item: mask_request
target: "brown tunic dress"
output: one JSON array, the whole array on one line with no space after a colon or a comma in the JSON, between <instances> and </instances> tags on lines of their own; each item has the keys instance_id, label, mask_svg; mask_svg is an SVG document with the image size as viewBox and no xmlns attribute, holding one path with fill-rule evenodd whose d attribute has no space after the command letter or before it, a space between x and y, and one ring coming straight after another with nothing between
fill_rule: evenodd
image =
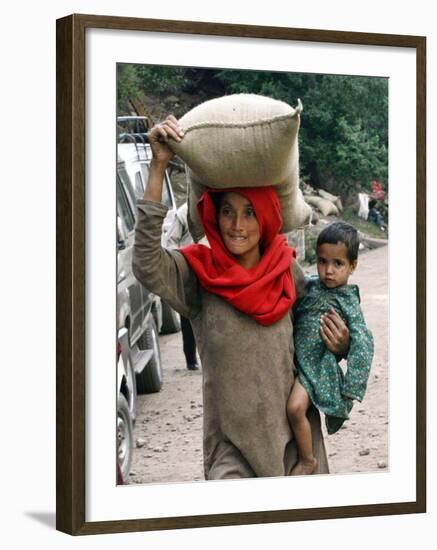
<instances>
[{"instance_id":1,"label":"brown tunic dress","mask_svg":"<svg viewBox=\"0 0 437 550\"><path fill-rule=\"evenodd\" d=\"M297 459L296 448L286 415L286 404L293 381L293 322L291 313L272 325L263 327L247 315L237 310L221 298L204 290L180 251L161 249L161 228L167 209L164 205L148 201L138 201L138 217L133 258L133 269L136 277L147 289L160 296L173 308L191 321L202 365L203 383L203 450L205 479L218 479L283 476L289 474ZM318 461L317 473L329 473L318 411L311 409L309 415L312 426L314 454ZM294 262L293 273L298 293L302 294L304 287L304 276L298 264Z\"/></svg>"}]
</instances>

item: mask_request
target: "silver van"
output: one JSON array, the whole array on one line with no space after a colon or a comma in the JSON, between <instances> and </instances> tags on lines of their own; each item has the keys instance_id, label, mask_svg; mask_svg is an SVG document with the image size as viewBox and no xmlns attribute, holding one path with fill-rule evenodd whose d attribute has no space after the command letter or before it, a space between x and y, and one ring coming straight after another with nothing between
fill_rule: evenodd
<instances>
[{"instance_id":1,"label":"silver van","mask_svg":"<svg viewBox=\"0 0 437 550\"><path fill-rule=\"evenodd\" d=\"M163 374L159 343L159 332L172 333L180 330L180 319L178 314L157 296L150 292L137 281L132 272L132 255L136 217L136 201L143 196L148 177L151 155L150 146L142 140L138 142L129 138L127 142L118 143L117 176L116 181L117 213L117 323L118 345L117 370L118 392L117 423L117 441L118 463L123 480L128 475L133 453L133 427L136 416L136 394L158 392L163 384ZM176 205L169 175L165 174L163 201L169 209L163 225L162 240L163 246L167 245L167 235L173 234L174 225L178 223L176 215Z\"/></svg>"}]
</instances>

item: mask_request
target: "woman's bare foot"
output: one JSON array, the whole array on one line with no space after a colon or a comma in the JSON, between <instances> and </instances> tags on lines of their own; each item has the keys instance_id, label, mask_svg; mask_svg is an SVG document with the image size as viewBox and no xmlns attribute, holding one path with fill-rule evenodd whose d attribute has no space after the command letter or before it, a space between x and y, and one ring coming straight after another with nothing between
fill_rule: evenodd
<instances>
[{"instance_id":1,"label":"woman's bare foot","mask_svg":"<svg viewBox=\"0 0 437 550\"><path fill-rule=\"evenodd\" d=\"M317 467L317 459L313 458L313 459L302 461L304 460L299 460L296 464L291 471L291 475L310 475L314 473Z\"/></svg>"}]
</instances>

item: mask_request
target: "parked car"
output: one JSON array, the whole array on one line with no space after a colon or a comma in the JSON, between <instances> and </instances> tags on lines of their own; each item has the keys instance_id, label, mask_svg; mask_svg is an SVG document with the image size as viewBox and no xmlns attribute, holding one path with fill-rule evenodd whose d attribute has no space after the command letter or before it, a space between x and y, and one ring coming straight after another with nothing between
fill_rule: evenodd
<instances>
[{"instance_id":1,"label":"parked car","mask_svg":"<svg viewBox=\"0 0 437 550\"><path fill-rule=\"evenodd\" d=\"M117 415L117 463L119 478L126 480L130 469L134 447L133 428L136 416L136 394L157 392L161 390L163 383L163 374L159 342L159 332L168 333L180 330L180 319L178 314L157 296L150 292L137 281L132 270L132 255L136 217L136 200L143 197L151 159L151 148L142 137L138 142L133 133L124 133L124 138L118 145L118 154L116 188L117 210L117 321L118 343L117 370L118 392ZM168 235L173 234L173 228L177 223L176 206L169 176L166 173L163 192L163 201L169 208L163 227L162 238L163 246L167 245Z\"/></svg>"},{"instance_id":2,"label":"parked car","mask_svg":"<svg viewBox=\"0 0 437 550\"><path fill-rule=\"evenodd\" d=\"M162 384L162 369L159 346L158 331L162 323L162 308L160 298L151 293L140 284L135 277L132 270L132 255L134 240L135 217L134 196L126 171L124 162L119 162L117 172L117 269L117 329L127 328L128 332L130 357L136 374L137 393L146 393L160 391Z\"/></svg>"},{"instance_id":3,"label":"parked car","mask_svg":"<svg viewBox=\"0 0 437 550\"><path fill-rule=\"evenodd\" d=\"M125 327L118 331L117 350L117 386L118 390L117 405L117 463L118 469L117 474L117 483L120 484L126 480L130 470L133 454L134 445L133 430L136 417L136 401L137 397L135 375L129 352L129 346L128 331Z\"/></svg>"},{"instance_id":4,"label":"parked car","mask_svg":"<svg viewBox=\"0 0 437 550\"><path fill-rule=\"evenodd\" d=\"M129 179L135 196L133 203L138 199L143 197L148 177L152 155L150 146L147 141L147 133L144 132L132 133L123 132L118 136L121 141L118 145L119 164L120 168L121 176L123 180ZM174 228L178 224L177 215L177 207L173 192L170 176L167 170L164 179L162 201L169 209L163 224L162 243L163 247L168 247L169 236L174 233ZM180 319L178 314L167 304L163 301L162 306L162 322L159 327L160 331L165 334L176 332L180 330ZM138 119L142 122L143 117L118 117L119 128L127 120L131 126ZM122 165L124 161L124 168Z\"/></svg>"}]
</instances>

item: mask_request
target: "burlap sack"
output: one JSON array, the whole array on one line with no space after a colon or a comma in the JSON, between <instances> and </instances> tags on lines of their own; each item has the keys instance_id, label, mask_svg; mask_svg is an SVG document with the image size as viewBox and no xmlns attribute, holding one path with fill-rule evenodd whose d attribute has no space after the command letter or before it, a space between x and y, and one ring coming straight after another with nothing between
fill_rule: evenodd
<instances>
[{"instance_id":1,"label":"burlap sack","mask_svg":"<svg viewBox=\"0 0 437 550\"><path fill-rule=\"evenodd\" d=\"M343 212L343 208L340 196L336 196L322 189L319 189L318 192L321 197L330 201L338 208L339 212Z\"/></svg>"},{"instance_id":2,"label":"burlap sack","mask_svg":"<svg viewBox=\"0 0 437 550\"><path fill-rule=\"evenodd\" d=\"M339 215L338 207L330 201L321 197L314 196L310 195L305 195L304 198L307 203L312 206L316 208L321 212L323 216L335 215Z\"/></svg>"},{"instance_id":3,"label":"burlap sack","mask_svg":"<svg viewBox=\"0 0 437 550\"><path fill-rule=\"evenodd\" d=\"M196 205L205 187L224 189L231 187L252 187L270 185L276 186L281 203L283 220L282 232L287 232L308 223L311 212L298 187L299 174L298 159L298 133L302 108L300 100L296 110L283 102L266 97L252 94L236 94L207 101L196 107L183 116L179 122L185 133L183 140L179 143L171 141L170 145L176 154L187 164L188 194L188 220L190 231L195 241L200 240L204 234L197 212Z\"/></svg>"}]
</instances>

